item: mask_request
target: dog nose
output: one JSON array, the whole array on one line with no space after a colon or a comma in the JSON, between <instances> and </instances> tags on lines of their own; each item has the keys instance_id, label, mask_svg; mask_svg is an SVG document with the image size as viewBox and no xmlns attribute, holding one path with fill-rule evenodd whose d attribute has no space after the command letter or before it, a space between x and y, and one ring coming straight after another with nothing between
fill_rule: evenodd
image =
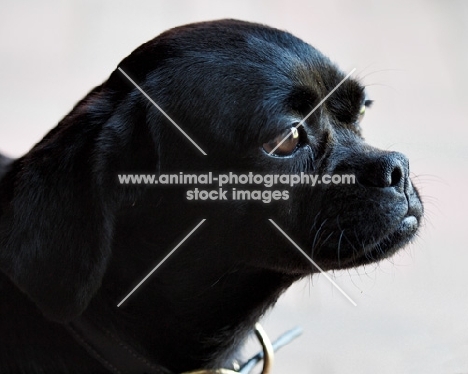
<instances>
[{"instance_id":1,"label":"dog nose","mask_svg":"<svg viewBox=\"0 0 468 374\"><path fill-rule=\"evenodd\" d=\"M375 154L369 157L364 163L357 174L357 179L360 184L369 187L378 187L382 188L389 187L394 187L398 189L403 189L405 182L409 174L409 163L407 158L403 154L396 152L384 152L386 153Z\"/></svg>"}]
</instances>

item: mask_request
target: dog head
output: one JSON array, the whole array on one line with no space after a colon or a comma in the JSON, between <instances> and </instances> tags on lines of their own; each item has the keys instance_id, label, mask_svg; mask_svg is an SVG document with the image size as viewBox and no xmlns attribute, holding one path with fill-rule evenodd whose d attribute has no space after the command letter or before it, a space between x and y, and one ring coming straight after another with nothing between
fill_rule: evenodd
<instances>
[{"instance_id":1,"label":"dog head","mask_svg":"<svg viewBox=\"0 0 468 374\"><path fill-rule=\"evenodd\" d=\"M16 161L1 182L2 204L0 211L0 267L27 293L50 318L65 321L81 313L99 288L115 248L119 248L115 258L125 258L126 270L119 268L121 279L134 281L135 274L160 250L170 245L171 232L184 232L196 221L204 217L211 226L208 231L190 245L216 263L234 262L300 276L316 271L271 224L271 218L323 269L341 269L376 261L391 255L414 237L422 217L422 205L409 177L408 159L400 153L379 150L365 143L361 133L361 122L369 103L363 86L353 78L347 78L331 61L314 48L288 33L260 25L230 20L189 25L168 31L140 47L124 60L105 83L95 89L53 130L24 157ZM220 175L312 175L322 182L324 177L353 175L355 184L315 183L279 183L270 187L250 183L240 186L231 180L224 185L227 201L207 201L188 199L190 187L178 185L164 186L121 185L118 174L209 174ZM138 236L145 250L134 257L131 250ZM251 198L233 198L233 188L249 192ZM157 104L159 109L129 81L128 76ZM205 190L219 190L217 186L208 186ZM204 149L204 156L193 143Z\"/></svg>"},{"instance_id":2,"label":"dog head","mask_svg":"<svg viewBox=\"0 0 468 374\"><path fill-rule=\"evenodd\" d=\"M230 236L221 228L217 229L235 242L247 238L243 245L250 248L255 245L251 261L282 270L311 272L310 264L298 255L298 262L292 261L290 244L274 234L268 219L273 218L325 269L346 268L380 260L391 255L414 237L422 215L422 207L418 194L409 177L409 163L404 154L376 149L363 140L361 125L365 112L372 102L366 97L365 88L354 78L343 80L346 76L330 60L310 45L287 33L263 26L234 21L225 21L198 25L170 31L157 38L154 44L146 45L122 62L121 67L143 84L142 88L171 115L209 155L204 156L153 106L152 126L161 154L166 158L158 164L160 174L180 173L253 175L313 175L318 179L314 187L304 182L294 186L279 182L271 187L250 182L242 184L231 178L224 187L229 201L193 200L187 201L186 190L193 188L170 186L174 192L168 200L181 207L183 212L226 224L236 233ZM165 50L166 59L158 69L142 67L140 54L148 56L151 46L157 50L159 44L171 47ZM252 199L252 191L263 192L288 192L272 202L270 193L263 193L261 201ZM216 186L195 186L202 190L216 190ZM251 193L234 196L233 188ZM327 183L327 177L340 183ZM351 183L346 183L346 176L352 176Z\"/></svg>"}]
</instances>

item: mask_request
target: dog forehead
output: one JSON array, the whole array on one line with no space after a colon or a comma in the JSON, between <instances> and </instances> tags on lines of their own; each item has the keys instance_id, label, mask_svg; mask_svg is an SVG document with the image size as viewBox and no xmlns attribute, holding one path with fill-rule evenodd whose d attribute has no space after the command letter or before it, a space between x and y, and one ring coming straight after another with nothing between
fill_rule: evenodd
<instances>
[{"instance_id":1,"label":"dog forehead","mask_svg":"<svg viewBox=\"0 0 468 374\"><path fill-rule=\"evenodd\" d=\"M302 67L297 71L302 71L317 65L329 64L329 60L314 47L288 32L265 25L229 19L207 22L195 23L171 29L157 37L150 43L155 45L162 45L170 50L170 55L199 60L208 65L237 65L261 67L262 68L275 67L288 73L295 68Z\"/></svg>"},{"instance_id":2,"label":"dog forehead","mask_svg":"<svg viewBox=\"0 0 468 374\"><path fill-rule=\"evenodd\" d=\"M242 88L254 94L258 98L267 96L274 91L275 96L287 94L292 87L326 87L335 83L335 77L341 75L328 58L316 49L290 33L264 25L234 20L220 20L186 25L169 30L137 49L120 64L127 71L133 74L137 81L142 81L149 76L154 76L160 88L173 84L182 86L193 92L207 91L215 92L221 89L226 96L230 91ZM322 83L329 80L329 84Z\"/></svg>"},{"instance_id":3,"label":"dog forehead","mask_svg":"<svg viewBox=\"0 0 468 374\"><path fill-rule=\"evenodd\" d=\"M305 116L319 99L324 97L344 76L329 59L316 49L290 33L262 25L239 21L226 20L187 25L167 31L142 47L130 57L129 71L149 77L142 87L178 121L195 133L201 128L219 142L224 135L230 142L234 134L239 144L266 137L264 131L275 133L291 122L290 115ZM156 65L150 62L160 59ZM142 65L143 70L134 69Z\"/></svg>"}]
</instances>

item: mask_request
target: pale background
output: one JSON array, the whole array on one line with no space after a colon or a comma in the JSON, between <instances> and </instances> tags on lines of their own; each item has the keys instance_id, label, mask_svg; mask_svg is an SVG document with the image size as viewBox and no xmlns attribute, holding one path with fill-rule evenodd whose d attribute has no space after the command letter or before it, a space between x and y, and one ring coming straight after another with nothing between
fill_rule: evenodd
<instances>
[{"instance_id":1,"label":"pale background","mask_svg":"<svg viewBox=\"0 0 468 374\"><path fill-rule=\"evenodd\" d=\"M376 146L404 152L411 160L412 173L425 201L426 221L417 241L391 260L356 270L335 273L336 280L359 305L355 308L321 276L295 285L280 301L263 323L273 338L293 325L302 325L306 331L303 336L278 354L274 373L315 374L468 373L468 284L467 194L468 130L467 121L468 79L468 1L447 0L375 1L368 0L302 1L148 1L34 1L0 0L0 150L16 157L24 153L64 116L91 88L105 80L120 60L141 44L168 28L190 22L230 17L265 23L291 32L317 47L347 71L355 67L376 103L364 121L365 137Z\"/></svg>"}]
</instances>

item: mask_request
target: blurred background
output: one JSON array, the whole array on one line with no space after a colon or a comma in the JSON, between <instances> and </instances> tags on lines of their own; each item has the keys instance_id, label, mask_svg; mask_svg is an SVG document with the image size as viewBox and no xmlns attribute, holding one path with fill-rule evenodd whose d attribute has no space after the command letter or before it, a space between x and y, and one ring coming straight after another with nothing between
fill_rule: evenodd
<instances>
[{"instance_id":1,"label":"blurred background","mask_svg":"<svg viewBox=\"0 0 468 374\"><path fill-rule=\"evenodd\" d=\"M404 152L410 159L413 178L425 202L426 218L418 240L394 257L379 264L330 274L358 305L354 308L322 275L300 282L288 291L262 322L273 339L290 327L301 325L305 331L302 337L278 353L274 373L315 374L468 373L468 192L468 112L468 0L416 0L404 1L340 0L324 1L310 0L266 1L254 0L222 1L208 0L62 1L2 0L0 4L0 150L12 156L21 156L65 115L93 87L105 80L121 59L138 46L166 29L187 23L228 17L263 23L292 32L325 53L345 71L357 68L356 74L368 88L369 97L375 101L363 124L365 138L376 147Z\"/></svg>"}]
</instances>

